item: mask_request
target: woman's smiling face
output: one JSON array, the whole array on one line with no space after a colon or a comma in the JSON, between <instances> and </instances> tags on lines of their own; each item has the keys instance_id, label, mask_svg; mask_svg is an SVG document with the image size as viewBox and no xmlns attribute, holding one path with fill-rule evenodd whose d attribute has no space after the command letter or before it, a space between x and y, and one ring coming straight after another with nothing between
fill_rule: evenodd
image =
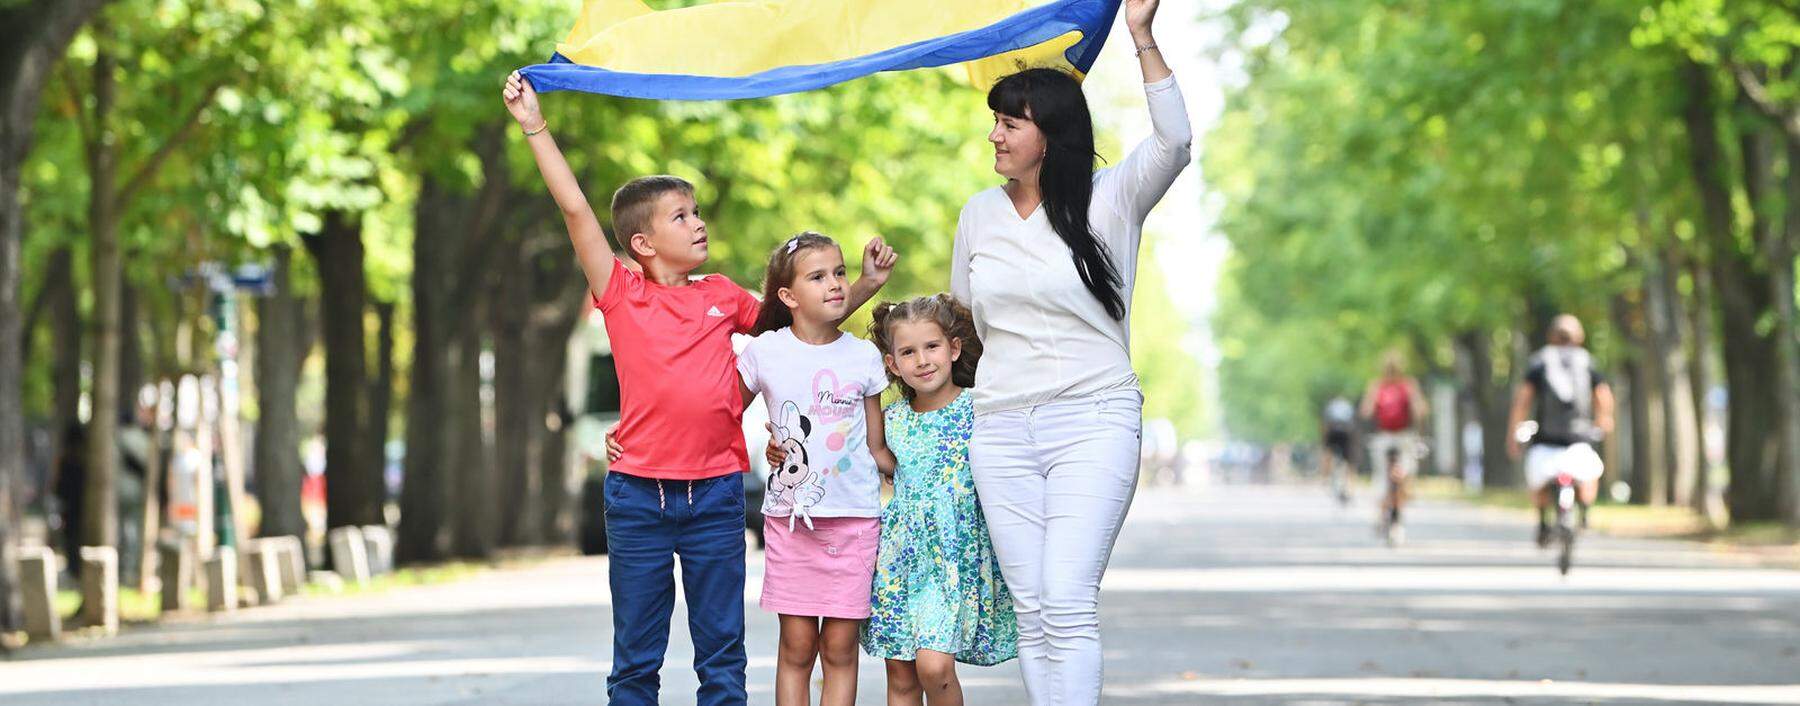
<instances>
[{"instance_id":1,"label":"woman's smiling face","mask_svg":"<svg viewBox=\"0 0 1800 706\"><path fill-rule=\"evenodd\" d=\"M987 137L995 151L994 171L1010 179L1020 179L1035 174L1042 165L1046 149L1046 141L1043 133L1030 117L1014 116L994 111L994 126Z\"/></svg>"}]
</instances>

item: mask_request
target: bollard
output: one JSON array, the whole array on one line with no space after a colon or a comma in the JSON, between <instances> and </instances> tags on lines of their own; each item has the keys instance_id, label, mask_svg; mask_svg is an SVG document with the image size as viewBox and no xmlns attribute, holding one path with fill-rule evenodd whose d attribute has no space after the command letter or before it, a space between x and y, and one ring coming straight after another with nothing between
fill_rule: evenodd
<instances>
[{"instance_id":1,"label":"bollard","mask_svg":"<svg viewBox=\"0 0 1800 706\"><path fill-rule=\"evenodd\" d=\"M300 538L296 536L266 538L264 541L274 546L277 557L282 595L287 596L298 595L306 578L307 566L304 547Z\"/></svg>"},{"instance_id":2,"label":"bollard","mask_svg":"<svg viewBox=\"0 0 1800 706\"><path fill-rule=\"evenodd\" d=\"M162 544L159 548L160 558L158 568L161 585L161 609L166 612L183 611L191 608L189 595L195 583L194 545L187 541L179 541L173 544Z\"/></svg>"},{"instance_id":3,"label":"bollard","mask_svg":"<svg viewBox=\"0 0 1800 706\"><path fill-rule=\"evenodd\" d=\"M22 547L20 561L24 614L24 625L27 635L33 639L57 640L61 633L61 619L55 607L58 569L56 553L51 548L41 547Z\"/></svg>"},{"instance_id":4,"label":"bollard","mask_svg":"<svg viewBox=\"0 0 1800 706\"><path fill-rule=\"evenodd\" d=\"M327 535L333 569L345 582L360 586L367 585L370 576L367 550L360 528L353 526L345 526L330 530Z\"/></svg>"},{"instance_id":5,"label":"bollard","mask_svg":"<svg viewBox=\"0 0 1800 706\"><path fill-rule=\"evenodd\" d=\"M370 577L384 575L393 571L393 549L394 543L392 531L384 525L370 525L361 527Z\"/></svg>"},{"instance_id":6,"label":"bollard","mask_svg":"<svg viewBox=\"0 0 1800 706\"><path fill-rule=\"evenodd\" d=\"M86 625L100 628L105 635L115 635L118 629L118 556L115 547L80 547L82 566L81 576L82 612L82 622Z\"/></svg>"},{"instance_id":7,"label":"bollard","mask_svg":"<svg viewBox=\"0 0 1800 706\"><path fill-rule=\"evenodd\" d=\"M258 604L267 605L279 602L284 594L282 586L278 543L273 540L258 539L247 542L246 553L247 565L242 567L247 584L256 594Z\"/></svg>"},{"instance_id":8,"label":"bollard","mask_svg":"<svg viewBox=\"0 0 1800 706\"><path fill-rule=\"evenodd\" d=\"M207 594L208 610L212 612L234 612L238 606L237 583L237 556L230 547L217 547L213 558L206 562L207 574Z\"/></svg>"}]
</instances>

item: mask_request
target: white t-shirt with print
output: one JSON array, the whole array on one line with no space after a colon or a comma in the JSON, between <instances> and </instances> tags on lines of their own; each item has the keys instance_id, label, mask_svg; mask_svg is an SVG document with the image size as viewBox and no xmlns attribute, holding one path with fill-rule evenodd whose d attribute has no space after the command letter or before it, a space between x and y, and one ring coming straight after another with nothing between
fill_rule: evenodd
<instances>
[{"instance_id":1,"label":"white t-shirt with print","mask_svg":"<svg viewBox=\"0 0 1800 706\"><path fill-rule=\"evenodd\" d=\"M796 514L802 517L879 517L879 474L867 444L864 398L882 393L888 383L879 351L872 343L845 333L830 344L816 345L801 342L787 327L756 336L738 357L738 368L746 387L762 396L775 429L775 439L787 452L787 461L770 471L762 513L780 518Z\"/></svg>"}]
</instances>

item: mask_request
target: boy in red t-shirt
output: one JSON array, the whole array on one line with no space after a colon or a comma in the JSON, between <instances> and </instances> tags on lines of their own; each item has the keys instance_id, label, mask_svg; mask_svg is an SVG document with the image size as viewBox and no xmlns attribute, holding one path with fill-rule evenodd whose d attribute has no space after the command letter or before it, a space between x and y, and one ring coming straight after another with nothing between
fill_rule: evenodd
<instances>
[{"instance_id":1,"label":"boy in red t-shirt","mask_svg":"<svg viewBox=\"0 0 1800 706\"><path fill-rule=\"evenodd\" d=\"M749 467L740 421L744 406L730 335L752 331L760 302L722 275L689 278L708 258L707 232L689 183L672 175L634 178L615 193L611 209L615 235L643 272L626 267L608 246L598 220L548 131L532 86L515 72L503 91L507 109L519 123L552 196L560 207L593 301L603 314L620 382L622 417L614 435L628 452L611 464L604 485L614 637L612 667L607 683L610 704L656 704L674 597L674 557L679 554L699 682L698 704L746 704L743 600L745 577L743 472ZM847 301L852 312L872 297L891 272L892 253L877 241L870 245L889 266L872 268L852 286Z\"/></svg>"}]
</instances>

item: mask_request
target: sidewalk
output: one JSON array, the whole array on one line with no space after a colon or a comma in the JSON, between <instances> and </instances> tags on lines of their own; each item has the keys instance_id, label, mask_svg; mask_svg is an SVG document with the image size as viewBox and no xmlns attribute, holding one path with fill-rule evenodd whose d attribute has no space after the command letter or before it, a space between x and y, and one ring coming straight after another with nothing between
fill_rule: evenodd
<instances>
[{"instance_id":1,"label":"sidewalk","mask_svg":"<svg viewBox=\"0 0 1800 706\"><path fill-rule=\"evenodd\" d=\"M1509 703L1800 703L1800 572L1759 568L1750 557L1724 555L1694 542L1585 537L1567 580L1528 541L1528 527L1511 511L1433 500L1408 513L1409 542L1395 551L1373 538L1368 497L1340 510L1319 487L1219 487L1177 490L1147 487L1140 491L1103 587L1108 706L1187 706L1198 703ZM149 706L567 704L603 704L610 627L605 558L558 558L445 584L363 595L305 598L237 614L133 629L114 639L33 646L0 667L0 701L10 706L128 704ZM761 556L752 551L747 640L751 704L772 704L775 619L755 607ZM971 705L1012 706L1026 703L1015 665L959 669ZM663 704L693 704L692 655L679 602L664 677ZM883 704L883 667L873 659L862 660L859 704Z\"/></svg>"}]
</instances>

